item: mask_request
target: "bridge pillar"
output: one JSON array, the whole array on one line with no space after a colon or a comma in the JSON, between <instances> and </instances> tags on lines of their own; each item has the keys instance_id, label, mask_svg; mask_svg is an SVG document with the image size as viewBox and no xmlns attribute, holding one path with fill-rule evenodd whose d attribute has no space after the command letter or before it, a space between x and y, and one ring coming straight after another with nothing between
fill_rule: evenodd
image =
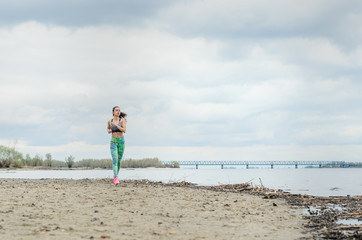
<instances>
[{"instance_id":1,"label":"bridge pillar","mask_svg":"<svg viewBox=\"0 0 362 240\"><path fill-rule=\"evenodd\" d=\"M299 165L295 164L295 168L298 168L298 166Z\"/></svg>"},{"instance_id":2,"label":"bridge pillar","mask_svg":"<svg viewBox=\"0 0 362 240\"><path fill-rule=\"evenodd\" d=\"M224 169L224 165L222 163L221 165L221 169Z\"/></svg>"},{"instance_id":3,"label":"bridge pillar","mask_svg":"<svg viewBox=\"0 0 362 240\"><path fill-rule=\"evenodd\" d=\"M273 164L271 164L271 169L273 169Z\"/></svg>"},{"instance_id":4,"label":"bridge pillar","mask_svg":"<svg viewBox=\"0 0 362 240\"><path fill-rule=\"evenodd\" d=\"M196 169L198 169L198 164L196 164Z\"/></svg>"}]
</instances>

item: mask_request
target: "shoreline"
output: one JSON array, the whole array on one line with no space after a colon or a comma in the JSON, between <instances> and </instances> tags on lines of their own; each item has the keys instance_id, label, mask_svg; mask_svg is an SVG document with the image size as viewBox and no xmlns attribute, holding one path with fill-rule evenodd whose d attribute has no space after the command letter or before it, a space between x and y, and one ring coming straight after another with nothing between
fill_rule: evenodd
<instances>
[{"instance_id":1,"label":"shoreline","mask_svg":"<svg viewBox=\"0 0 362 240\"><path fill-rule=\"evenodd\" d=\"M276 190L281 189L285 192L311 196L357 196L361 195L362 191L360 182L352 179L358 179L361 173L360 170L355 171L355 169L341 170L334 169L330 170L318 170L302 169L298 170L290 169L279 169L271 170L267 169L257 170L246 170L236 171L232 170L204 169L207 171L199 171L191 169L146 168L139 169L135 168L125 168L120 171L123 171L121 179L147 179L153 181L161 181L165 183L175 181L186 181L194 183L200 186L216 186L222 184L234 184L246 182L250 182L253 184L263 186L264 181L267 188ZM35 179L83 179L112 178L111 169L34 169L21 169L0 169L0 178ZM218 178L213 178L214 174L217 174ZM337 175L338 177L331 178L332 175ZM319 179L321 175L325 177ZM275 178L276 173L279 177ZM347 180L344 176L348 176Z\"/></svg>"},{"instance_id":2,"label":"shoreline","mask_svg":"<svg viewBox=\"0 0 362 240\"><path fill-rule=\"evenodd\" d=\"M301 194L294 194L280 190L269 189L264 187L255 187L246 185L245 191L252 195L256 195L261 196L265 199L284 199L292 207L296 207L304 210L304 214L302 216L305 221L303 225L314 238L333 239L362 239L362 195L354 196L331 196L327 197L323 196L313 196ZM233 184L210 187L217 189L221 188L224 191L235 191Z\"/></svg>"},{"instance_id":3,"label":"shoreline","mask_svg":"<svg viewBox=\"0 0 362 240\"><path fill-rule=\"evenodd\" d=\"M213 239L251 238L272 239L299 239L322 238L350 238L360 239L362 226L339 225L336 220L348 217L358 219L362 217L361 207L362 197L317 197L295 194L253 186L249 183L212 186L199 186L186 182L166 183L143 180L122 180L119 186L113 186L111 179L83 179L79 180L51 179L36 180L26 179L0 179L0 236L8 239L15 238L37 239L44 237L75 239L91 238L128 239L141 239L144 235L146 239L200 239L206 237ZM327 206L332 204L343 206L340 211ZM114 230L119 224L128 231ZM308 214L303 213L303 209L309 209ZM111 222L113 218L117 219L117 223ZM89 208L83 208L85 203Z\"/></svg>"}]
</instances>

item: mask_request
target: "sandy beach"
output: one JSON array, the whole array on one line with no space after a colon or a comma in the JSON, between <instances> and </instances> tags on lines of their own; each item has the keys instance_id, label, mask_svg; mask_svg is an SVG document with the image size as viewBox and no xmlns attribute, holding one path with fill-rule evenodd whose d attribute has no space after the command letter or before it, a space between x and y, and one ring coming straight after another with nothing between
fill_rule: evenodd
<instances>
[{"instance_id":1,"label":"sandy beach","mask_svg":"<svg viewBox=\"0 0 362 240\"><path fill-rule=\"evenodd\" d=\"M111 179L86 180L34 180L0 179L0 239L297 239L310 237L305 231L300 209L293 208L282 199L264 199L260 196L251 195L246 193L214 191L200 188L182 187L178 185L152 184L140 181L123 181L118 186L114 186Z\"/></svg>"}]
</instances>

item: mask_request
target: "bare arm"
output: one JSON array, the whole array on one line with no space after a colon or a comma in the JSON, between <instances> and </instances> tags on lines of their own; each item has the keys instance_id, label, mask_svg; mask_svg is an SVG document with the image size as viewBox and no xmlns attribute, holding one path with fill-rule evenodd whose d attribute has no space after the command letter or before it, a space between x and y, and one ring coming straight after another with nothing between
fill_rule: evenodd
<instances>
[{"instance_id":1,"label":"bare arm","mask_svg":"<svg viewBox=\"0 0 362 240\"><path fill-rule=\"evenodd\" d=\"M122 117L121 122L122 127L119 127L117 124L117 128L123 132L126 133L126 126L127 124L125 119L123 118Z\"/></svg>"},{"instance_id":2,"label":"bare arm","mask_svg":"<svg viewBox=\"0 0 362 240\"><path fill-rule=\"evenodd\" d=\"M111 125L111 121L109 119L107 129L108 134L109 133L113 132L112 131L110 125Z\"/></svg>"}]
</instances>

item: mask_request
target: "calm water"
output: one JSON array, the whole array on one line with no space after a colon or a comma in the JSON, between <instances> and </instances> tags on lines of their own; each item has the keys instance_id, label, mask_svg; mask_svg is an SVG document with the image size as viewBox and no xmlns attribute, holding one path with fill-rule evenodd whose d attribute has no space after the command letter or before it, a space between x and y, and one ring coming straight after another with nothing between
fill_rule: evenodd
<instances>
[{"instance_id":1,"label":"calm water","mask_svg":"<svg viewBox=\"0 0 362 240\"><path fill-rule=\"evenodd\" d=\"M152 181L173 182L185 181L206 186L224 184L231 184L251 182L257 185L263 184L266 187L274 189L281 189L288 192L295 193L319 196L331 196L362 195L362 168L338 168L334 169L322 168L309 169L305 168L293 169L282 168L278 169L230 169L206 168L194 169L181 168L179 169L136 169L132 170L126 169L121 169L120 176L120 180L131 179L147 179ZM48 178L71 179L81 179L88 178L92 179L103 178L112 178L113 175L112 170L0 170L0 178L11 178L34 179Z\"/></svg>"}]
</instances>

